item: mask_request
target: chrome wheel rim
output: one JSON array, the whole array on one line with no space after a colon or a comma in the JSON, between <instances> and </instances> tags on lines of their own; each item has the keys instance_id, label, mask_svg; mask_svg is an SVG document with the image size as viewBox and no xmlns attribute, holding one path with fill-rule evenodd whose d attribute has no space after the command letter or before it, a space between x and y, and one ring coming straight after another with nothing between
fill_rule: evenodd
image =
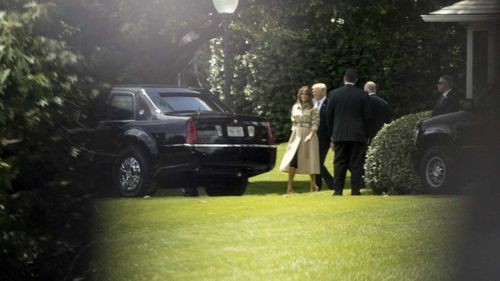
<instances>
[{"instance_id":1,"label":"chrome wheel rim","mask_svg":"<svg viewBox=\"0 0 500 281\"><path fill-rule=\"evenodd\" d=\"M141 169L140 164L134 157L130 157L124 159L120 165L119 172L119 181L121 189L128 192L133 191L137 189L140 183L141 179Z\"/></svg>"},{"instance_id":2,"label":"chrome wheel rim","mask_svg":"<svg viewBox=\"0 0 500 281\"><path fill-rule=\"evenodd\" d=\"M426 178L427 182L430 186L434 188L438 188L442 186L444 183L446 176L446 166L442 158L438 157L433 157L427 162L426 169Z\"/></svg>"}]
</instances>

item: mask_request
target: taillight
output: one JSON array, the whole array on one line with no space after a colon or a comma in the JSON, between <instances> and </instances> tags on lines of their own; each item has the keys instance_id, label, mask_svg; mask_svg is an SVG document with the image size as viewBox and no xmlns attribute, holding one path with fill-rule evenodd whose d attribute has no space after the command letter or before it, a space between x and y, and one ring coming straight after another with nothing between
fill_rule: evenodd
<instances>
[{"instance_id":1,"label":"taillight","mask_svg":"<svg viewBox=\"0 0 500 281\"><path fill-rule=\"evenodd\" d=\"M191 144L196 144L197 142L197 130L195 122L196 121L192 118L191 118L187 120L186 126L186 143Z\"/></svg>"},{"instance_id":2,"label":"taillight","mask_svg":"<svg viewBox=\"0 0 500 281\"><path fill-rule=\"evenodd\" d=\"M275 143L275 142L272 131L270 123L268 121L267 125L268 137L268 144L270 145L274 145Z\"/></svg>"}]
</instances>

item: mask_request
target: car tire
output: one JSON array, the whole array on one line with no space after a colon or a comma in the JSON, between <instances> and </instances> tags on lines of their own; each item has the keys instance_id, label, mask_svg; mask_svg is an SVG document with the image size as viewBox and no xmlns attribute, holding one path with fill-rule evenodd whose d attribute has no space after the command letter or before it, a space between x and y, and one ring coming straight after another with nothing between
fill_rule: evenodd
<instances>
[{"instance_id":1,"label":"car tire","mask_svg":"<svg viewBox=\"0 0 500 281\"><path fill-rule=\"evenodd\" d=\"M210 196L242 196L246 190L248 183L248 178L243 177L241 178L231 178L222 180L208 181L205 185L205 192Z\"/></svg>"},{"instance_id":2,"label":"car tire","mask_svg":"<svg viewBox=\"0 0 500 281\"><path fill-rule=\"evenodd\" d=\"M432 146L424 154L420 166L420 176L425 193L436 194L440 194L452 192L455 188L456 177L457 175L451 152L446 146Z\"/></svg>"},{"instance_id":3,"label":"car tire","mask_svg":"<svg viewBox=\"0 0 500 281\"><path fill-rule=\"evenodd\" d=\"M248 185L248 178L244 177L242 178L237 178L232 181L231 180L231 185L229 189L227 189L230 196L242 196L245 192Z\"/></svg>"},{"instance_id":4,"label":"car tire","mask_svg":"<svg viewBox=\"0 0 500 281\"><path fill-rule=\"evenodd\" d=\"M115 162L113 170L113 182L114 190L118 192L121 196L128 197L143 196L147 194L151 194L154 192L150 177L150 161L148 156L144 150L136 146L129 146L121 152Z\"/></svg>"},{"instance_id":5,"label":"car tire","mask_svg":"<svg viewBox=\"0 0 500 281\"><path fill-rule=\"evenodd\" d=\"M221 183L216 182L212 182L210 183L206 183L204 187L205 191L208 196L223 196L225 195L224 188Z\"/></svg>"}]
</instances>

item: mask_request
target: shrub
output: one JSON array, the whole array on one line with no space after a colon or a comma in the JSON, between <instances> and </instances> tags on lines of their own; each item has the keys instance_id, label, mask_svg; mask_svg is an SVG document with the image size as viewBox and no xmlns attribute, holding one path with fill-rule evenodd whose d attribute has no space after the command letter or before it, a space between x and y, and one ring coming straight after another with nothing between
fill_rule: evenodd
<instances>
[{"instance_id":1,"label":"shrub","mask_svg":"<svg viewBox=\"0 0 500 281\"><path fill-rule=\"evenodd\" d=\"M76 127L75 108L79 108L85 97L83 90L84 75L77 75L78 62L83 63L63 39L72 28L55 15L58 11L51 1L9 0L0 2L0 280L71 280L82 279L87 273L87 245L90 234L91 205L84 184L90 173L77 173L80 163L73 155L68 128ZM42 32L49 27L54 28L56 34Z\"/></svg>"},{"instance_id":2,"label":"shrub","mask_svg":"<svg viewBox=\"0 0 500 281\"><path fill-rule=\"evenodd\" d=\"M395 120L381 129L368 147L365 163L365 180L366 186L372 189L375 193L402 194L409 194L420 193L422 189L419 179L414 169L412 161L412 156L416 152L415 141L416 125L422 120L427 119L430 115L430 111L406 115Z\"/></svg>"}]
</instances>

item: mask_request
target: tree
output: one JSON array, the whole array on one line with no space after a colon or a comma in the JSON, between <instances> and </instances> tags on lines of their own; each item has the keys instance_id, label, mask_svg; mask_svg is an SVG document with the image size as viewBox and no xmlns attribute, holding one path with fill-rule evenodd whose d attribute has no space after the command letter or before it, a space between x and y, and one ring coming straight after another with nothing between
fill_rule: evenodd
<instances>
[{"instance_id":1,"label":"tree","mask_svg":"<svg viewBox=\"0 0 500 281\"><path fill-rule=\"evenodd\" d=\"M75 32L70 33L69 44L86 59L83 62L87 73L91 74L97 80L112 84L121 83L160 83L177 84L178 74L180 74L184 85L196 83L195 77L191 71L190 63L197 49L209 40L222 32L219 25L220 21L211 1L186 0L182 1L172 0L158 0L145 2L129 0L111 0L107 1L91 0L70 1L58 0L57 5L62 20L67 24L75 27Z\"/></svg>"},{"instance_id":2,"label":"tree","mask_svg":"<svg viewBox=\"0 0 500 281\"><path fill-rule=\"evenodd\" d=\"M284 140L289 134L289 111L298 87L324 81L331 89L341 86L344 69L353 67L358 69L361 76L358 86L362 87L365 81L374 80L379 86L379 94L388 100L395 117L429 108L434 100L435 81L444 71L463 78L465 33L461 26L450 24L424 23L420 16L452 2L431 0L423 1L330 1L318 0L305 2L286 0L273 1L249 0L233 19L232 52L240 62L234 64L241 67L234 72L238 87L233 89L233 93L244 105L252 102L253 106L242 106L237 110L249 110L269 117L279 138ZM239 84L244 80L245 86Z\"/></svg>"},{"instance_id":3,"label":"tree","mask_svg":"<svg viewBox=\"0 0 500 281\"><path fill-rule=\"evenodd\" d=\"M62 279L66 276L71 276L68 265L76 254L81 238L85 233L80 230L76 231L75 224L83 224L85 209L76 185L70 185L72 179L70 169L73 163L70 148L64 138L64 127L72 118L70 103L77 105L81 93L75 87L78 79L73 70L78 61L78 56L70 50L66 43L55 36L48 36L43 30L51 15L51 4L20 1L2 1L0 15L0 194L0 270L4 280L39 280Z\"/></svg>"}]
</instances>

